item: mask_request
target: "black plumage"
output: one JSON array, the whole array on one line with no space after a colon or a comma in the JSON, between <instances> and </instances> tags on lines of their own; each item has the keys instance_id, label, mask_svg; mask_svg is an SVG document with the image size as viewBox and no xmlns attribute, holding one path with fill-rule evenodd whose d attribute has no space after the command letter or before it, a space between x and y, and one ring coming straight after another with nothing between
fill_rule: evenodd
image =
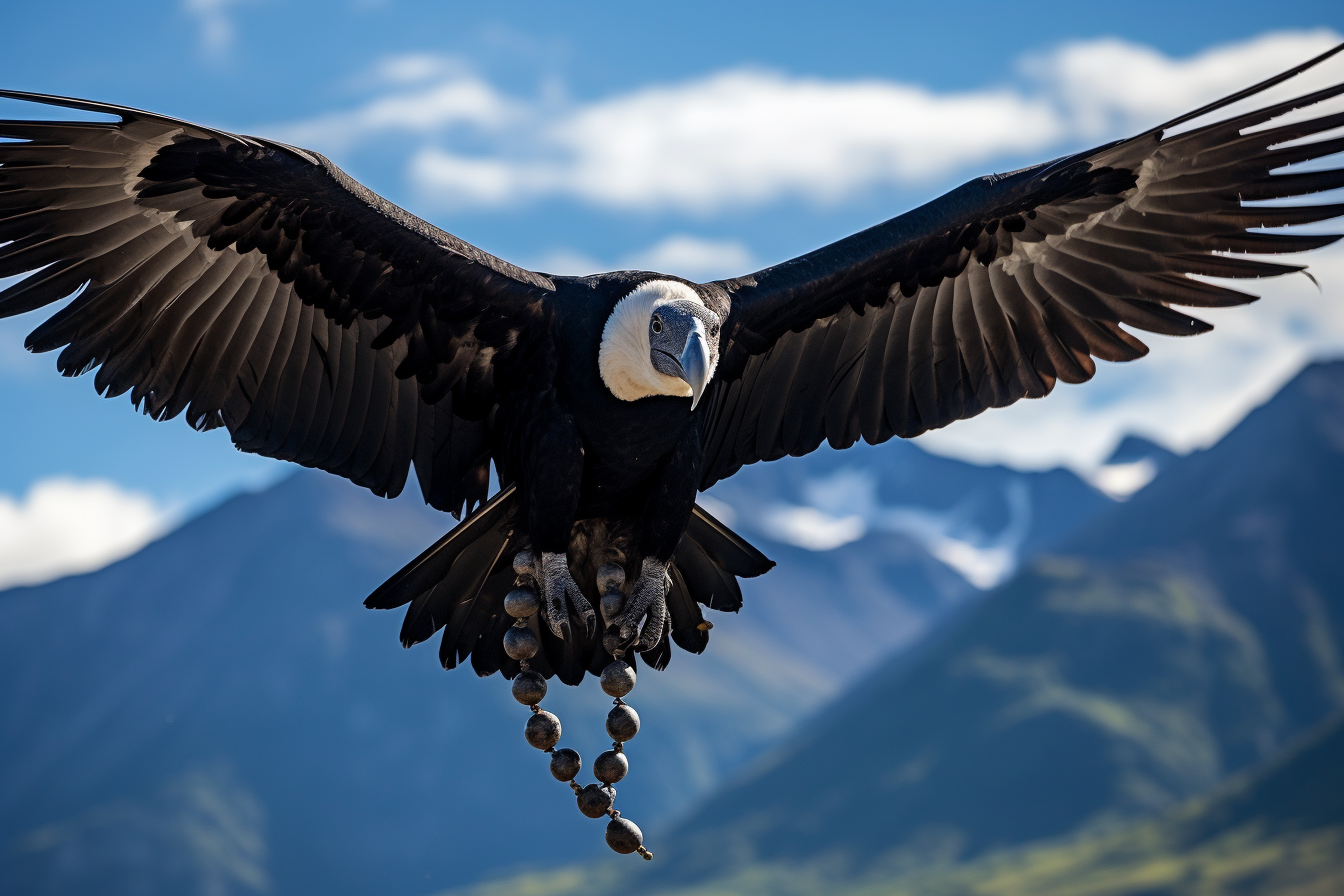
<instances>
[{"instance_id":1,"label":"black plumage","mask_svg":"<svg viewBox=\"0 0 1344 896\"><path fill-rule=\"evenodd\" d=\"M573 684L605 665L616 642L661 669L675 644L694 653L705 649L710 627L700 608L734 612L743 602L737 579L768 571L771 561L694 504L695 493L752 462L916 434L1093 376L1095 360L1128 361L1148 350L1127 328L1174 335L1201 333L1208 325L1172 307L1237 306L1255 297L1188 277L1259 278L1302 270L1301 266L1242 257L1302 252L1339 239L1281 230L1344 215L1344 204L1245 205L1344 188L1344 169L1273 174L1274 170L1344 151L1344 137L1302 141L1344 126L1344 112L1275 126L1282 114L1344 94L1344 84L1173 135L1172 128L1265 90L1339 52L1340 47L1287 73L1143 134L1017 172L976 179L923 207L789 262L738 279L699 284L645 271L558 278L516 268L393 206L312 152L117 106L7 91L0 96L112 115L114 122L0 121L0 276L34 273L0 293L0 316L16 315L79 294L29 336L30 350L59 350L58 367L67 376L90 372L100 394L122 395L157 420L182 415L196 429L226 428L239 448L329 470L385 496L400 493L412 469L428 504L469 518L373 593L368 607L408 607L400 638L407 647L443 631L440 656L447 669L467 661L481 675L520 670L500 647L515 554L530 549L552 597L532 668ZM593 625L597 568L612 561L626 569L627 615L644 633ZM649 354L649 369L634 371L646 391L622 393L600 359L619 338ZM627 337L616 326L624 300L662 284L672 291L647 305L652 336ZM502 490L487 502L492 463Z\"/></svg>"}]
</instances>

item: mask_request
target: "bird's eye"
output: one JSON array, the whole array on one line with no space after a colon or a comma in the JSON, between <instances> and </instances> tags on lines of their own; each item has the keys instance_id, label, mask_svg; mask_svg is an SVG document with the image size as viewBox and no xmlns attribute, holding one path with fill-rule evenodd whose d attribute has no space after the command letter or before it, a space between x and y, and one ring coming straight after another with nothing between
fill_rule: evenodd
<instances>
[{"instance_id":1,"label":"bird's eye","mask_svg":"<svg viewBox=\"0 0 1344 896\"><path fill-rule=\"evenodd\" d=\"M654 334L660 334L663 329L663 323L661 317L658 315L654 315L651 324L651 329Z\"/></svg>"}]
</instances>

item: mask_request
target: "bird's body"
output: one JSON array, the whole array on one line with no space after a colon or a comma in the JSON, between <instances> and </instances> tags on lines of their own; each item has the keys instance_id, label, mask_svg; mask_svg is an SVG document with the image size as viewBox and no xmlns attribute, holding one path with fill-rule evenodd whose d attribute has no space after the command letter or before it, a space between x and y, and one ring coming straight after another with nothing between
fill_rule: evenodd
<instances>
[{"instance_id":1,"label":"bird's body","mask_svg":"<svg viewBox=\"0 0 1344 896\"><path fill-rule=\"evenodd\" d=\"M93 370L100 393L123 394L156 419L183 414L195 428L225 427L240 448L328 470L386 496L399 493L413 469L428 504L469 518L372 594L369 607L409 606L401 637L408 647L444 629L441 658L450 669L468 657L479 674L520 670L499 645L512 620L502 609L522 555L539 586L544 624L535 669L573 684L627 649L662 667L673 643L699 653L710 629L699 608L736 610L742 600L736 577L762 574L774 564L694 504L696 493L750 463L919 433L1093 376L1096 358L1126 362L1147 353L1128 328L1181 336L1209 329L1171 306L1237 306L1255 297L1190 276L1257 279L1302 268L1243 257L1304 251L1339 239L1281 229L1343 216L1344 206L1298 204L1298 197L1344 187L1342 169L1276 173L1286 166L1343 151L1343 112L1282 124L1282 115L1344 94L1344 84L1178 133L1171 129L1276 85L1344 49L1339 47L1296 69L1148 132L1024 170L976 179L927 205L794 260L742 277L703 285L648 271L559 278L514 267L389 204L314 153L118 106L2 91L1 96L109 114L116 122L0 121L0 255L0 277L32 273L0 294L0 317L22 313L80 293L28 338L33 351L62 350L57 366L69 376ZM620 608L610 612L597 584L603 563L624 568ZM492 466L502 491L487 502Z\"/></svg>"},{"instance_id":2,"label":"bird's body","mask_svg":"<svg viewBox=\"0 0 1344 896\"><path fill-rule=\"evenodd\" d=\"M602 336L619 302L645 282L669 283L665 276L650 273L620 272L585 278L555 278L554 311L546 325L546 355L554 365L544 377L521 378L518 391L499 390L492 458L503 482L517 483L519 525L524 526L531 548L544 554L567 554L570 566L593 570L612 558L638 572L648 556L666 565L686 530L699 484L701 435L698 415L684 396L646 395L637 400L620 399L604 382ZM589 521L603 521L595 531ZM690 283L679 283L684 289L695 290Z\"/></svg>"},{"instance_id":3,"label":"bird's body","mask_svg":"<svg viewBox=\"0 0 1344 896\"><path fill-rule=\"evenodd\" d=\"M603 327L618 302L642 281L662 275L622 272L589 278L556 278L555 304L564 310L556 315L554 331L558 355L554 382L558 409L572 419L572 432L583 449L582 463L564 472L570 481L581 481L577 512L582 517L636 512L654 483L661 463L674 452L696 419L686 400L675 396L651 396L637 402L619 399L604 385L598 363ZM686 472L688 492L693 496L698 482L694 468Z\"/></svg>"}]
</instances>

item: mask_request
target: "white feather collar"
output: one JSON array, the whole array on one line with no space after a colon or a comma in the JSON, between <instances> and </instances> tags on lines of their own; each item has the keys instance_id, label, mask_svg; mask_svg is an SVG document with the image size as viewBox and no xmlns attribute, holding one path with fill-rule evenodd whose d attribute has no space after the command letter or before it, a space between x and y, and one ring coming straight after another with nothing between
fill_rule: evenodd
<instances>
[{"instance_id":1,"label":"white feather collar","mask_svg":"<svg viewBox=\"0 0 1344 896\"><path fill-rule=\"evenodd\" d=\"M656 280L645 282L618 302L605 324L599 354L599 370L603 381L612 394L623 400L630 401L657 395L690 397L693 391L685 381L659 372L652 364L649 328L653 313L659 306L675 300L692 300L703 305L703 301L690 286L676 281Z\"/></svg>"}]
</instances>

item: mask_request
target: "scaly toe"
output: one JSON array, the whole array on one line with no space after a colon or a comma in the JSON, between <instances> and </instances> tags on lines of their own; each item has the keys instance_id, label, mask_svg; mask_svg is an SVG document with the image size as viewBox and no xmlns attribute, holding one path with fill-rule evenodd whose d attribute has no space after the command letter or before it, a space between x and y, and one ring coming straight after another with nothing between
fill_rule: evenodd
<instances>
[{"instance_id":1,"label":"scaly toe","mask_svg":"<svg viewBox=\"0 0 1344 896\"><path fill-rule=\"evenodd\" d=\"M557 552L542 552L540 560L538 578L543 587L543 607L547 623L552 633L563 640L568 640L570 635L568 607L566 601L567 593L572 590L577 593L578 589L570 574L566 554Z\"/></svg>"},{"instance_id":2,"label":"scaly toe","mask_svg":"<svg viewBox=\"0 0 1344 896\"><path fill-rule=\"evenodd\" d=\"M643 627L637 647L637 651L643 651L653 648L658 644L662 637L667 618L666 597L659 597L650 608L647 620Z\"/></svg>"},{"instance_id":3,"label":"scaly toe","mask_svg":"<svg viewBox=\"0 0 1344 896\"><path fill-rule=\"evenodd\" d=\"M622 639L628 641L634 639L639 630L639 625L657 603L663 603L665 613L665 601L667 590L667 565L653 558L644 558L640 576L619 618L619 630Z\"/></svg>"}]
</instances>

